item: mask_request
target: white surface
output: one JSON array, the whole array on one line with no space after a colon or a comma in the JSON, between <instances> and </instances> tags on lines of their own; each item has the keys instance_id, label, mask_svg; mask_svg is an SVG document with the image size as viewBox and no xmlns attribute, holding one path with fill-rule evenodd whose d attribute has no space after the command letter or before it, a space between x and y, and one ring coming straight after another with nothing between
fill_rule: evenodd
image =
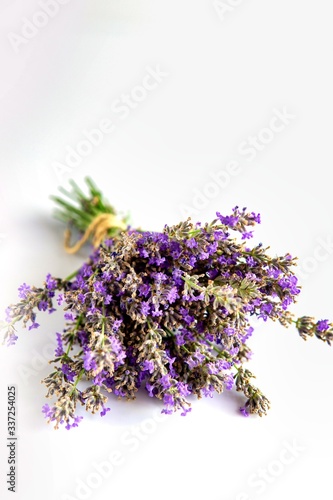
<instances>
[{"instance_id":1,"label":"white surface","mask_svg":"<svg viewBox=\"0 0 333 500\"><path fill-rule=\"evenodd\" d=\"M331 1L224 1L229 8L222 20L211 0L93 0L73 0L61 6L53 18L46 18L46 25L14 50L7 34L20 34L26 18L31 21L41 8L36 0L0 1L2 78L0 83L1 107L1 167L0 254L1 310L16 299L16 288L23 282L39 285L47 272L64 277L80 264L86 253L70 257L62 250L62 227L52 220L52 204L47 197L70 177L80 183L86 174L93 176L117 208L131 211L134 224L154 229L176 222L184 216L184 206L195 208L199 196L206 195L193 218L203 221L213 219L216 210L227 213L236 204L262 213L262 223L255 236L277 254L289 251L300 257L303 291L294 312L332 319L333 245L325 249L320 240L332 239L332 91L331 50L333 38L331 27L332 11ZM268 417L243 419L238 415L239 395L234 393L194 402L192 413L185 418L175 415L157 423L160 405L142 394L135 403L112 402L112 411L103 419L87 416L78 429L55 431L45 424L40 410L44 402L44 388L39 382L48 372L45 353L61 323L61 315L45 319L41 330L21 334L16 347L1 351L0 472L7 472L5 441L5 385L18 384L18 490L14 498L59 500L121 498L169 499L178 498L233 500L328 497L331 486L332 349L316 340L303 342L294 331L270 324L260 325L252 342L255 357L249 366L257 375L257 383L273 403ZM54 170L55 162L64 162L68 147L74 147L105 119L111 120L116 128L69 173L59 177ZM143 82L148 70L158 67L167 74L124 119L116 100ZM252 159L239 151L240 144L258 133L272 141ZM224 187L211 187L212 177L225 169L231 160L237 162L237 172ZM261 132L284 107L293 116L280 132ZM96 474L96 463L116 461L118 451L122 460L105 479ZM1 473L1 499L11 498ZM94 488L77 490L80 480ZM287 446L297 446L293 456ZM141 434L134 437L138 425Z\"/></svg>"}]
</instances>

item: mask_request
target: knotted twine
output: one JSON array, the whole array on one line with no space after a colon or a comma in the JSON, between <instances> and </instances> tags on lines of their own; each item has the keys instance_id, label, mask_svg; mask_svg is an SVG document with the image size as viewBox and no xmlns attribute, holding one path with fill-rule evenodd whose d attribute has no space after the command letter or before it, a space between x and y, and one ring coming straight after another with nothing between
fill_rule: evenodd
<instances>
[{"instance_id":1,"label":"knotted twine","mask_svg":"<svg viewBox=\"0 0 333 500\"><path fill-rule=\"evenodd\" d=\"M70 246L71 233L70 229L66 229L65 236L64 247L67 253L73 254L79 251L82 247L88 240L91 235L93 235L92 241L94 248L97 248L103 241L107 236L109 229L114 228L118 228L121 230L126 230L127 226L123 221L113 214L109 213L102 213L92 220L82 237L74 245Z\"/></svg>"}]
</instances>

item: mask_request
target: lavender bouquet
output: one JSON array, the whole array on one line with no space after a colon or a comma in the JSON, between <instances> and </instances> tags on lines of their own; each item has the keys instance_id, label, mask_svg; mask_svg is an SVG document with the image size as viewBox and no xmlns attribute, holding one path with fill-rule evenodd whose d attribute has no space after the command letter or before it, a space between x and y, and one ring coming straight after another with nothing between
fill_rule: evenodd
<instances>
[{"instance_id":1,"label":"lavender bouquet","mask_svg":"<svg viewBox=\"0 0 333 500\"><path fill-rule=\"evenodd\" d=\"M314 336L330 345L333 338L333 324L326 319L318 321L308 316L295 319L288 309L295 302L300 290L293 270L296 259L289 254L272 258L261 244L251 248L247 242L252 236L252 227L260 221L260 215L235 207L230 215L224 216L217 212L216 219L203 225L187 220L171 227L165 225L162 232L141 231L129 226L127 218L121 218L90 179L86 179L89 190L88 196L71 180L72 192L61 191L69 200L53 197L58 206L57 216L68 225L65 241L66 250L74 254L90 238L94 247L92 254L79 270L64 279L48 274L42 288L22 284L19 289L20 301L6 310L4 344L13 345L17 339L17 323L21 322L30 330L40 327L36 320L39 312L53 312L55 303L63 308L65 325L61 333L57 332L52 371L43 381L47 388L46 398L53 398L54 402L43 406L43 412L48 422L53 422L56 429L63 423L67 429L76 427L83 417L77 414L78 402L90 412L104 416L108 411L108 393L113 393L120 398L133 399L142 385L149 395L163 401L163 412L169 414L179 409L184 416L192 409L186 397L192 394L199 398L234 388L245 395L244 404L239 410L246 416L252 414L265 415L270 406L269 401L252 382L254 376L244 365L252 355L247 343L253 332L251 317L256 316L265 322L269 320L278 321L286 328L293 323L303 339ZM83 236L74 246L70 246L71 229L77 229Z\"/></svg>"}]
</instances>

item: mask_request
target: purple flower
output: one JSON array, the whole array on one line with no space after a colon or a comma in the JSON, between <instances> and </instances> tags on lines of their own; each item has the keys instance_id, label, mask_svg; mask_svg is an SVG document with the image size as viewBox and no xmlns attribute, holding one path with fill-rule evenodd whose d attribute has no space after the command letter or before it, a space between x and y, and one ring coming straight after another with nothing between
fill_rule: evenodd
<instances>
[{"instance_id":1,"label":"purple flower","mask_svg":"<svg viewBox=\"0 0 333 500\"><path fill-rule=\"evenodd\" d=\"M57 347L55 351L55 355L58 357L62 356L64 353L63 346L62 337L60 333L56 333L57 345Z\"/></svg>"},{"instance_id":2,"label":"purple flower","mask_svg":"<svg viewBox=\"0 0 333 500\"><path fill-rule=\"evenodd\" d=\"M93 271L91 267L86 263L84 263L81 268L81 272L83 277L86 278L90 277L92 275Z\"/></svg>"},{"instance_id":3,"label":"purple flower","mask_svg":"<svg viewBox=\"0 0 333 500\"><path fill-rule=\"evenodd\" d=\"M185 322L189 325L193 323L195 318L189 314L189 313L188 309L181 307L180 310L181 315L182 315Z\"/></svg>"},{"instance_id":4,"label":"purple flower","mask_svg":"<svg viewBox=\"0 0 333 500\"><path fill-rule=\"evenodd\" d=\"M72 427L77 427L79 423L83 420L83 416L76 416L74 419L74 421L72 425Z\"/></svg>"},{"instance_id":5,"label":"purple flower","mask_svg":"<svg viewBox=\"0 0 333 500\"><path fill-rule=\"evenodd\" d=\"M154 259L154 263L159 266L161 266L165 261L165 257L157 257Z\"/></svg>"},{"instance_id":6,"label":"purple flower","mask_svg":"<svg viewBox=\"0 0 333 500\"><path fill-rule=\"evenodd\" d=\"M216 242L209 244L207 247L208 254L211 255L215 254L216 250L217 252L218 247L218 243Z\"/></svg>"},{"instance_id":7,"label":"purple flower","mask_svg":"<svg viewBox=\"0 0 333 500\"><path fill-rule=\"evenodd\" d=\"M88 342L88 333L84 331L81 330L77 332L77 337L80 345L83 346L87 344Z\"/></svg>"},{"instance_id":8,"label":"purple flower","mask_svg":"<svg viewBox=\"0 0 333 500\"><path fill-rule=\"evenodd\" d=\"M95 286L94 287L95 292L102 294L100 295L105 295L106 291L106 289L104 283L101 281L96 281L93 286Z\"/></svg>"},{"instance_id":9,"label":"purple flower","mask_svg":"<svg viewBox=\"0 0 333 500\"><path fill-rule=\"evenodd\" d=\"M106 408L103 404L102 407L103 408L101 412L100 411L100 415L101 417L106 415L107 412L111 410L111 408L107 407Z\"/></svg>"},{"instance_id":10,"label":"purple flower","mask_svg":"<svg viewBox=\"0 0 333 500\"><path fill-rule=\"evenodd\" d=\"M84 365L84 369L87 371L91 370L95 370L97 367L97 365L94 359L93 354L90 350L87 350L83 357Z\"/></svg>"},{"instance_id":11,"label":"purple flower","mask_svg":"<svg viewBox=\"0 0 333 500\"><path fill-rule=\"evenodd\" d=\"M162 376L159 380L160 383L163 388L163 389L167 389L171 387L172 384L170 378L169 374L165 374L167 375Z\"/></svg>"},{"instance_id":12,"label":"purple flower","mask_svg":"<svg viewBox=\"0 0 333 500\"><path fill-rule=\"evenodd\" d=\"M110 282L112 280L113 276L113 274L109 271L104 271L102 274L103 281L106 282Z\"/></svg>"},{"instance_id":13,"label":"purple flower","mask_svg":"<svg viewBox=\"0 0 333 500\"><path fill-rule=\"evenodd\" d=\"M51 291L55 290L57 287L57 280L52 277L51 274L47 274L46 279L46 288Z\"/></svg>"},{"instance_id":14,"label":"purple flower","mask_svg":"<svg viewBox=\"0 0 333 500\"><path fill-rule=\"evenodd\" d=\"M254 328L253 327L249 327L246 331L246 334L244 335L240 335L240 340L241 338L242 343L244 343L251 337L254 330Z\"/></svg>"},{"instance_id":15,"label":"purple flower","mask_svg":"<svg viewBox=\"0 0 333 500\"><path fill-rule=\"evenodd\" d=\"M216 269L211 269L207 271L206 274L209 278L210 279L214 280L218 275L219 273L220 272Z\"/></svg>"},{"instance_id":16,"label":"purple flower","mask_svg":"<svg viewBox=\"0 0 333 500\"><path fill-rule=\"evenodd\" d=\"M174 303L179 296L178 293L177 287L175 286L168 291L167 296L167 300L170 304Z\"/></svg>"},{"instance_id":17,"label":"purple flower","mask_svg":"<svg viewBox=\"0 0 333 500\"><path fill-rule=\"evenodd\" d=\"M273 309L273 304L271 303L263 303L260 308L260 313L258 317L264 320L265 321L267 321L268 317L271 313Z\"/></svg>"},{"instance_id":18,"label":"purple flower","mask_svg":"<svg viewBox=\"0 0 333 500\"><path fill-rule=\"evenodd\" d=\"M233 388L234 384L234 379L232 375L226 375L224 379L225 386L227 390L231 390Z\"/></svg>"},{"instance_id":19,"label":"purple flower","mask_svg":"<svg viewBox=\"0 0 333 500\"><path fill-rule=\"evenodd\" d=\"M169 366L170 370L171 369L173 364L176 359L176 357L171 358L170 355L170 353L167 349L165 352L165 357L168 362Z\"/></svg>"},{"instance_id":20,"label":"purple flower","mask_svg":"<svg viewBox=\"0 0 333 500\"><path fill-rule=\"evenodd\" d=\"M12 334L8 336L7 341L7 345L8 347L12 345L16 345L15 344L18 338L19 337L14 334Z\"/></svg>"},{"instance_id":21,"label":"purple flower","mask_svg":"<svg viewBox=\"0 0 333 500\"><path fill-rule=\"evenodd\" d=\"M68 321L74 321L76 320L76 316L72 313L71 312L67 312L64 314L64 318Z\"/></svg>"},{"instance_id":22,"label":"purple flower","mask_svg":"<svg viewBox=\"0 0 333 500\"><path fill-rule=\"evenodd\" d=\"M199 258L200 260L204 260L209 258L209 253L204 251L202 251L201 253L200 251Z\"/></svg>"},{"instance_id":23,"label":"purple flower","mask_svg":"<svg viewBox=\"0 0 333 500\"><path fill-rule=\"evenodd\" d=\"M154 397L154 392L153 392L155 388L155 386L153 385L151 385L148 383L147 382L145 386L149 394L149 397Z\"/></svg>"},{"instance_id":24,"label":"purple flower","mask_svg":"<svg viewBox=\"0 0 333 500\"><path fill-rule=\"evenodd\" d=\"M298 280L296 276L292 276L289 278L290 277L285 278L281 278L278 282L282 289L287 290L289 290L291 295L296 295L300 293L300 289L297 286Z\"/></svg>"},{"instance_id":25,"label":"purple flower","mask_svg":"<svg viewBox=\"0 0 333 500\"><path fill-rule=\"evenodd\" d=\"M153 361L149 360L145 360L142 364L142 368L144 371L148 371L149 373L153 373L155 368L154 365Z\"/></svg>"},{"instance_id":26,"label":"purple flower","mask_svg":"<svg viewBox=\"0 0 333 500\"><path fill-rule=\"evenodd\" d=\"M179 268L174 268L172 272L172 276L176 285L178 285L178 286L183 284L183 281L181 277L182 277L183 273Z\"/></svg>"},{"instance_id":27,"label":"purple flower","mask_svg":"<svg viewBox=\"0 0 333 500\"><path fill-rule=\"evenodd\" d=\"M322 332L326 331L328 330L330 326L329 324L329 320L325 319L326 320L322 320L318 321L316 325L317 331Z\"/></svg>"},{"instance_id":28,"label":"purple flower","mask_svg":"<svg viewBox=\"0 0 333 500\"><path fill-rule=\"evenodd\" d=\"M38 304L38 309L41 311L46 311L48 308L48 304L47 302L42 300Z\"/></svg>"},{"instance_id":29,"label":"purple flower","mask_svg":"<svg viewBox=\"0 0 333 500\"><path fill-rule=\"evenodd\" d=\"M256 212L252 212L251 214L253 218L254 221L259 224L261 223L261 217L260 213L256 214L254 213Z\"/></svg>"},{"instance_id":30,"label":"purple flower","mask_svg":"<svg viewBox=\"0 0 333 500\"><path fill-rule=\"evenodd\" d=\"M222 359L217 361L217 365L220 371L225 370L227 370L231 368L232 364L229 362L225 360Z\"/></svg>"},{"instance_id":31,"label":"purple flower","mask_svg":"<svg viewBox=\"0 0 333 500\"><path fill-rule=\"evenodd\" d=\"M236 356L237 355L239 351L239 347L233 347L235 348L227 349L227 350L232 357Z\"/></svg>"},{"instance_id":32,"label":"purple flower","mask_svg":"<svg viewBox=\"0 0 333 500\"><path fill-rule=\"evenodd\" d=\"M126 395L125 391L124 391L121 389L117 389L115 388L113 392L114 392L115 395L121 397L125 397Z\"/></svg>"},{"instance_id":33,"label":"purple flower","mask_svg":"<svg viewBox=\"0 0 333 500\"><path fill-rule=\"evenodd\" d=\"M154 317L161 317L163 315L163 311L160 309L159 308L157 304L156 305L155 303L154 308L151 312L151 315Z\"/></svg>"},{"instance_id":34,"label":"purple flower","mask_svg":"<svg viewBox=\"0 0 333 500\"><path fill-rule=\"evenodd\" d=\"M188 387L188 384L182 382L178 382L177 384L177 388L181 396L185 396L185 397L191 393Z\"/></svg>"},{"instance_id":35,"label":"purple flower","mask_svg":"<svg viewBox=\"0 0 333 500\"><path fill-rule=\"evenodd\" d=\"M66 364L66 363L62 365L61 369L63 373L64 373L66 377L69 382L73 382L76 375L76 372L71 369L68 364Z\"/></svg>"},{"instance_id":36,"label":"purple flower","mask_svg":"<svg viewBox=\"0 0 333 500\"><path fill-rule=\"evenodd\" d=\"M207 386L209 387L204 387L202 388L202 392L205 397L209 397L212 398L214 393L214 387L211 385Z\"/></svg>"},{"instance_id":37,"label":"purple flower","mask_svg":"<svg viewBox=\"0 0 333 500\"><path fill-rule=\"evenodd\" d=\"M239 220L239 217L237 216L223 216L218 212L216 212L216 215L223 225L225 225L232 228L233 227L236 225Z\"/></svg>"},{"instance_id":38,"label":"purple flower","mask_svg":"<svg viewBox=\"0 0 333 500\"><path fill-rule=\"evenodd\" d=\"M150 293L150 286L147 284L143 284L139 286L139 295L142 296L147 297Z\"/></svg>"},{"instance_id":39,"label":"purple flower","mask_svg":"<svg viewBox=\"0 0 333 500\"><path fill-rule=\"evenodd\" d=\"M179 243L174 241L172 241L170 245L170 250L172 258L176 260L179 258L182 252L182 249Z\"/></svg>"},{"instance_id":40,"label":"purple flower","mask_svg":"<svg viewBox=\"0 0 333 500\"><path fill-rule=\"evenodd\" d=\"M175 341L176 341L176 345L180 346L185 344L186 342L183 334L182 333L178 333L176 336Z\"/></svg>"},{"instance_id":41,"label":"purple flower","mask_svg":"<svg viewBox=\"0 0 333 500\"><path fill-rule=\"evenodd\" d=\"M63 304L64 300L64 295L60 293L57 298L57 303L60 307Z\"/></svg>"},{"instance_id":42,"label":"purple flower","mask_svg":"<svg viewBox=\"0 0 333 500\"><path fill-rule=\"evenodd\" d=\"M34 322L32 322L32 323L28 328L29 331L33 329L35 329L39 328L40 325L38 323Z\"/></svg>"},{"instance_id":43,"label":"purple flower","mask_svg":"<svg viewBox=\"0 0 333 500\"><path fill-rule=\"evenodd\" d=\"M73 422L71 425L68 421L65 427L68 430L72 429L70 428L78 427L78 425L81 421L84 418L81 416L75 416Z\"/></svg>"},{"instance_id":44,"label":"purple flower","mask_svg":"<svg viewBox=\"0 0 333 500\"><path fill-rule=\"evenodd\" d=\"M24 283L18 288L19 294L19 298L23 299L23 300L27 299L28 295L28 293L31 289L31 287L25 283Z\"/></svg>"},{"instance_id":45,"label":"purple flower","mask_svg":"<svg viewBox=\"0 0 333 500\"><path fill-rule=\"evenodd\" d=\"M164 408L161 413L167 414L169 415L173 413L173 410L172 409Z\"/></svg>"},{"instance_id":46,"label":"purple flower","mask_svg":"<svg viewBox=\"0 0 333 500\"><path fill-rule=\"evenodd\" d=\"M109 305L112 301L112 295L108 294L107 293L104 299L104 303L105 305Z\"/></svg>"},{"instance_id":47,"label":"purple flower","mask_svg":"<svg viewBox=\"0 0 333 500\"><path fill-rule=\"evenodd\" d=\"M186 416L187 414L188 413L192 411L192 408L190 407L188 408L183 408L183 413L182 411L181 416Z\"/></svg>"},{"instance_id":48,"label":"purple flower","mask_svg":"<svg viewBox=\"0 0 333 500\"><path fill-rule=\"evenodd\" d=\"M198 245L196 240L194 239L196 238L191 238L185 241L187 242L185 243L188 248L197 248Z\"/></svg>"},{"instance_id":49,"label":"purple flower","mask_svg":"<svg viewBox=\"0 0 333 500\"><path fill-rule=\"evenodd\" d=\"M102 370L101 372L96 375L93 379L94 386L95 385L100 386L104 383L106 374L105 370Z\"/></svg>"},{"instance_id":50,"label":"purple flower","mask_svg":"<svg viewBox=\"0 0 333 500\"><path fill-rule=\"evenodd\" d=\"M187 359L186 362L189 366L192 369L196 367L202 363L205 359L205 356L201 353L199 351L195 351L192 356Z\"/></svg>"},{"instance_id":51,"label":"purple flower","mask_svg":"<svg viewBox=\"0 0 333 500\"><path fill-rule=\"evenodd\" d=\"M208 373L211 374L215 375L219 373L220 371L219 367L214 363L208 363L207 366Z\"/></svg>"},{"instance_id":52,"label":"purple flower","mask_svg":"<svg viewBox=\"0 0 333 500\"><path fill-rule=\"evenodd\" d=\"M166 393L163 398L163 401L165 405L172 406L174 405L174 398L171 394L167 393Z\"/></svg>"},{"instance_id":53,"label":"purple flower","mask_svg":"<svg viewBox=\"0 0 333 500\"><path fill-rule=\"evenodd\" d=\"M242 238L243 240L246 239L251 239L253 236L253 231L249 231L249 232L244 231L242 234Z\"/></svg>"},{"instance_id":54,"label":"purple flower","mask_svg":"<svg viewBox=\"0 0 333 500\"><path fill-rule=\"evenodd\" d=\"M117 332L119 329L123 321L122 319L118 319L114 321L113 324L112 328L114 332Z\"/></svg>"},{"instance_id":55,"label":"purple flower","mask_svg":"<svg viewBox=\"0 0 333 500\"><path fill-rule=\"evenodd\" d=\"M292 303L293 303L293 301L292 297L288 296L287 296L283 299L282 304L282 308L285 310L287 310L289 305Z\"/></svg>"},{"instance_id":56,"label":"purple flower","mask_svg":"<svg viewBox=\"0 0 333 500\"><path fill-rule=\"evenodd\" d=\"M248 256L246 259L246 261L248 265L248 266L253 267L256 265L256 261L255 260L252 256Z\"/></svg>"},{"instance_id":57,"label":"purple flower","mask_svg":"<svg viewBox=\"0 0 333 500\"><path fill-rule=\"evenodd\" d=\"M119 364L123 364L124 360L126 357L126 353L120 341L117 337L113 336L110 336L109 338L111 350L115 355Z\"/></svg>"},{"instance_id":58,"label":"purple flower","mask_svg":"<svg viewBox=\"0 0 333 500\"><path fill-rule=\"evenodd\" d=\"M140 248L139 251L140 257L144 258L148 258L149 254L147 250L143 248Z\"/></svg>"},{"instance_id":59,"label":"purple flower","mask_svg":"<svg viewBox=\"0 0 333 500\"><path fill-rule=\"evenodd\" d=\"M245 407L240 407L239 409L242 414L244 417L248 417L249 415L249 414Z\"/></svg>"},{"instance_id":60,"label":"purple flower","mask_svg":"<svg viewBox=\"0 0 333 500\"><path fill-rule=\"evenodd\" d=\"M5 320L7 323L11 323L12 319L12 316L13 312L11 307L7 307L5 310Z\"/></svg>"},{"instance_id":61,"label":"purple flower","mask_svg":"<svg viewBox=\"0 0 333 500\"><path fill-rule=\"evenodd\" d=\"M147 316L149 315L150 311L150 306L149 302L145 301L144 300L141 304L141 315L146 317Z\"/></svg>"},{"instance_id":62,"label":"purple flower","mask_svg":"<svg viewBox=\"0 0 333 500\"><path fill-rule=\"evenodd\" d=\"M42 413L44 413L44 417L47 418L52 418L53 414L54 413L52 408L47 404L45 404L42 408Z\"/></svg>"},{"instance_id":63,"label":"purple flower","mask_svg":"<svg viewBox=\"0 0 333 500\"><path fill-rule=\"evenodd\" d=\"M155 279L155 282L158 284L165 283L163 282L167 281L167 276L162 272L158 272L153 275Z\"/></svg>"}]
</instances>

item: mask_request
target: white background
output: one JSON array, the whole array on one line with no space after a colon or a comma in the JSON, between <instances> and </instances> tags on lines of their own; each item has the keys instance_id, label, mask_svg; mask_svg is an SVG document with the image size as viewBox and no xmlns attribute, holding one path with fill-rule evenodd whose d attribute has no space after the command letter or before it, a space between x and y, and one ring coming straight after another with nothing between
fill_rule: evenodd
<instances>
[{"instance_id":1,"label":"white background","mask_svg":"<svg viewBox=\"0 0 333 500\"><path fill-rule=\"evenodd\" d=\"M255 239L271 246L271 254L298 254L303 290L293 312L323 319L333 317L331 280L333 275L332 178L332 8L330 0L227 0L217 8L212 0L72 0L60 6L54 17L38 17L42 7L34 0L1 0L1 66L0 97L1 115L0 256L1 310L17 299L17 288L23 281L39 286L48 272L64 278L88 256L85 249L75 256L66 255L62 246L62 226L52 219L53 204L48 198L72 176L78 183L91 174L117 208L131 211L133 224L157 230L181 220L190 208L196 220L212 220L217 210L226 214L237 204L263 214ZM53 431L40 414L46 389L39 382L48 373L47 354L62 323L61 314L45 318L39 331L20 330L18 344L11 349L1 348L0 439L1 499L14 498L6 489L6 385L14 382L18 387L18 481L16 499L67 499L142 498L146 500L178 498L233 500L328 497L331 490L332 410L332 350L315 339L304 342L291 327L288 331L275 324L259 324L251 343L255 356L248 367L257 375L257 383L273 404L268 417L244 419L237 412L243 399L233 392L193 403L193 411L185 419L177 414L158 422L161 406L141 392L136 402L111 401L112 410L105 418L87 416L78 429ZM60 175L54 162L64 163L68 148L75 148L104 118L112 121L116 129L68 172ZM142 95L135 87L142 84L149 67L168 74L125 117L111 107L124 94ZM286 110L293 118L273 135L266 131L276 111ZM250 136L267 139L253 159L238 148ZM222 177L230 161L237 162L236 172L223 185L211 184L213 175ZM42 24L22 40L27 20ZM95 471L103 462L109 462L108 478ZM110 471L112 455L119 452L121 459Z\"/></svg>"}]
</instances>

